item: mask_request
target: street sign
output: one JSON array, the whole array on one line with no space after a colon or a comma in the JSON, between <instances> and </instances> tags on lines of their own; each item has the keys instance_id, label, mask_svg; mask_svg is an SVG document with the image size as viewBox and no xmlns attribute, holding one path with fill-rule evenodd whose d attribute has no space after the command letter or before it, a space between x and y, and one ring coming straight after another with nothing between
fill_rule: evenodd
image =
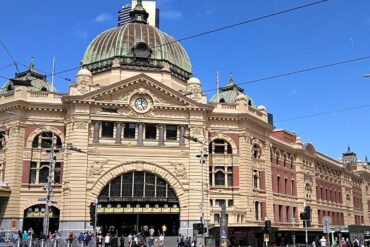
<instances>
[{"instance_id":1,"label":"street sign","mask_svg":"<svg viewBox=\"0 0 370 247\"><path fill-rule=\"evenodd\" d=\"M46 201L46 198L38 198L38 200L39 202Z\"/></svg>"},{"instance_id":2,"label":"street sign","mask_svg":"<svg viewBox=\"0 0 370 247\"><path fill-rule=\"evenodd\" d=\"M293 218L291 218L291 224L296 224L296 220L293 216Z\"/></svg>"},{"instance_id":3,"label":"street sign","mask_svg":"<svg viewBox=\"0 0 370 247\"><path fill-rule=\"evenodd\" d=\"M269 234L268 233L264 233L264 242L269 242Z\"/></svg>"},{"instance_id":4,"label":"street sign","mask_svg":"<svg viewBox=\"0 0 370 247\"><path fill-rule=\"evenodd\" d=\"M332 218L329 216L324 216L322 220L322 224L325 225L326 224L331 225L332 221Z\"/></svg>"},{"instance_id":5,"label":"street sign","mask_svg":"<svg viewBox=\"0 0 370 247\"><path fill-rule=\"evenodd\" d=\"M327 224L326 226L324 223L323 229L323 233L330 233L330 232L331 228L330 230L330 225Z\"/></svg>"}]
</instances>

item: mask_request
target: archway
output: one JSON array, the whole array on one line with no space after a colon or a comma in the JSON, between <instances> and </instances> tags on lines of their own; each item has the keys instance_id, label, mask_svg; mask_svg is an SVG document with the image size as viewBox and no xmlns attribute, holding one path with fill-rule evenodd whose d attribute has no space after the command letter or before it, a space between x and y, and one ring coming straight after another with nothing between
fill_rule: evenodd
<instances>
[{"instance_id":1,"label":"archway","mask_svg":"<svg viewBox=\"0 0 370 247\"><path fill-rule=\"evenodd\" d=\"M166 235L177 235L179 225L180 209L179 200L174 190L166 180L159 176L150 172L136 171L124 173L114 178L102 189L98 197L97 214L97 224L103 233L111 232L111 234L126 235L139 232L145 234L149 234L149 230L153 228L156 236L162 232L162 226L166 225L167 228Z\"/></svg>"},{"instance_id":2,"label":"archway","mask_svg":"<svg viewBox=\"0 0 370 247\"><path fill-rule=\"evenodd\" d=\"M38 236L42 233L43 229L43 221L45 214L45 205L43 204L39 204L29 207L24 210L23 231L26 230L30 230L31 227L33 231L35 235L36 236ZM49 207L49 232L54 232L58 230L59 226L59 219L60 213L59 209L53 206L52 205L50 209Z\"/></svg>"}]
</instances>

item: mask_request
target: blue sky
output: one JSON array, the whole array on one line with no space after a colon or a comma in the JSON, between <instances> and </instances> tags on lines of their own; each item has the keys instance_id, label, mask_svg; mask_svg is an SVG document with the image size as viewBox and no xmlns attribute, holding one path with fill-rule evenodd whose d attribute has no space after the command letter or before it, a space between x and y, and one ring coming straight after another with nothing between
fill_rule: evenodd
<instances>
[{"instance_id":1,"label":"blue sky","mask_svg":"<svg viewBox=\"0 0 370 247\"><path fill-rule=\"evenodd\" d=\"M282 15L273 17L228 30L182 42L191 59L194 75L202 81L204 90L215 89L216 69L220 70L221 84L225 85L232 72L236 82L240 83L302 69L370 55L370 0L331 0L322 4ZM296 132L306 142L311 142L317 150L333 158L339 158L349 144L363 161L365 155L370 154L370 107L289 121L278 121L299 116L348 108L370 104L370 78L363 78L364 74L370 73L370 59L320 70L244 85L247 94L259 105L263 104L274 115L276 127ZM31 57L35 57L36 66L40 71L51 72L52 57L56 56L56 71L78 67L85 50L94 37L106 29L116 26L117 11L129 0L47 0L0 0L0 38L6 45L18 63L27 65ZM307 0L237 0L233 1L217 0L157 0L161 13L161 29L178 39L212 29L265 15L312 2ZM69 82L56 77L56 88L62 92L67 92ZM0 46L0 68L10 64L11 60ZM16 71L14 67L0 70L0 76L12 77ZM75 70L61 75L74 80L77 71ZM7 80L0 78L2 85ZM207 94L212 97L213 91Z\"/></svg>"}]
</instances>

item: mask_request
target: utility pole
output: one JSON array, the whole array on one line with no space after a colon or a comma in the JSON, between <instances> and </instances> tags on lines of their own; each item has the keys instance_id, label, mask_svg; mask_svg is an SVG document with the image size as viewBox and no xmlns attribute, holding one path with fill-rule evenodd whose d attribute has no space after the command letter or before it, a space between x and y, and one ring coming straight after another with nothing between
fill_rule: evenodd
<instances>
[{"instance_id":1,"label":"utility pole","mask_svg":"<svg viewBox=\"0 0 370 247\"><path fill-rule=\"evenodd\" d=\"M51 141L51 145L50 150L46 150L49 154L49 168L48 179L46 187L46 192L45 209L45 213L43 221L43 233L47 236L48 236L49 230L50 217L49 216L49 211L52 205L52 201L51 199L53 195L52 188L52 184L54 183L55 165L56 152L55 147L56 149L55 143L56 145L54 132L52 132L52 136L50 137Z\"/></svg>"}]
</instances>

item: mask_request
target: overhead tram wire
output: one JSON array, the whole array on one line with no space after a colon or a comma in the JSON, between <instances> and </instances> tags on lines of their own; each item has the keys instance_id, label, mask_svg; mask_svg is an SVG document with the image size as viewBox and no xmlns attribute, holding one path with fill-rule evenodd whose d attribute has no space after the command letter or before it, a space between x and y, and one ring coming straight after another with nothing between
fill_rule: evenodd
<instances>
[{"instance_id":1,"label":"overhead tram wire","mask_svg":"<svg viewBox=\"0 0 370 247\"><path fill-rule=\"evenodd\" d=\"M65 78L61 76L55 76L57 77L64 80L69 81L69 82L72 81L70 78ZM18 64L26 68L30 67L24 64ZM39 72L47 74L48 72L47 72L37 69ZM47 76L49 75L45 75Z\"/></svg>"},{"instance_id":2,"label":"overhead tram wire","mask_svg":"<svg viewBox=\"0 0 370 247\"><path fill-rule=\"evenodd\" d=\"M222 31L240 26L254 22L272 17L284 14L305 8L311 7L326 2L330 1L328 0L322 0L288 9L277 12L259 17L247 20L242 21L237 23L225 26L211 30L192 35L172 41L159 45L155 46L151 46L150 48L153 49L161 47L175 43L179 43L182 41L184 41L192 39ZM54 73L54 75L56 75L60 74L79 69L82 66L78 66L78 67L68 69L58 72ZM125 55L129 55L134 54L130 52ZM50 76L53 74L49 74L46 76Z\"/></svg>"},{"instance_id":3,"label":"overhead tram wire","mask_svg":"<svg viewBox=\"0 0 370 247\"><path fill-rule=\"evenodd\" d=\"M366 104L368 105L363 105L346 108L339 109L330 111L314 113L310 114L293 117L279 120L274 121L276 122L284 122L296 120L305 119L320 116L332 114L349 111L357 110L370 107L370 104Z\"/></svg>"},{"instance_id":4,"label":"overhead tram wire","mask_svg":"<svg viewBox=\"0 0 370 247\"><path fill-rule=\"evenodd\" d=\"M13 62L13 64L16 68L17 72L19 72L19 69L16 61L12 55L9 50L5 45L1 39L0 38L0 43L6 52L12 60Z\"/></svg>"},{"instance_id":5,"label":"overhead tram wire","mask_svg":"<svg viewBox=\"0 0 370 247\"><path fill-rule=\"evenodd\" d=\"M14 65L13 63L12 63L8 65L0 68L0 71L8 68Z\"/></svg>"},{"instance_id":6,"label":"overhead tram wire","mask_svg":"<svg viewBox=\"0 0 370 247\"><path fill-rule=\"evenodd\" d=\"M345 60L329 64L322 65L314 67L307 68L295 71L279 74L266 77L249 81L240 83L237 83L237 85L243 85L256 83L268 80L276 79L277 78L289 76L317 70L333 67L344 64L370 59L370 55L366 56L352 59L348 60ZM205 90L202 92L208 92L215 91L218 89L215 88L211 89ZM221 90L224 87L220 87Z\"/></svg>"}]
</instances>

